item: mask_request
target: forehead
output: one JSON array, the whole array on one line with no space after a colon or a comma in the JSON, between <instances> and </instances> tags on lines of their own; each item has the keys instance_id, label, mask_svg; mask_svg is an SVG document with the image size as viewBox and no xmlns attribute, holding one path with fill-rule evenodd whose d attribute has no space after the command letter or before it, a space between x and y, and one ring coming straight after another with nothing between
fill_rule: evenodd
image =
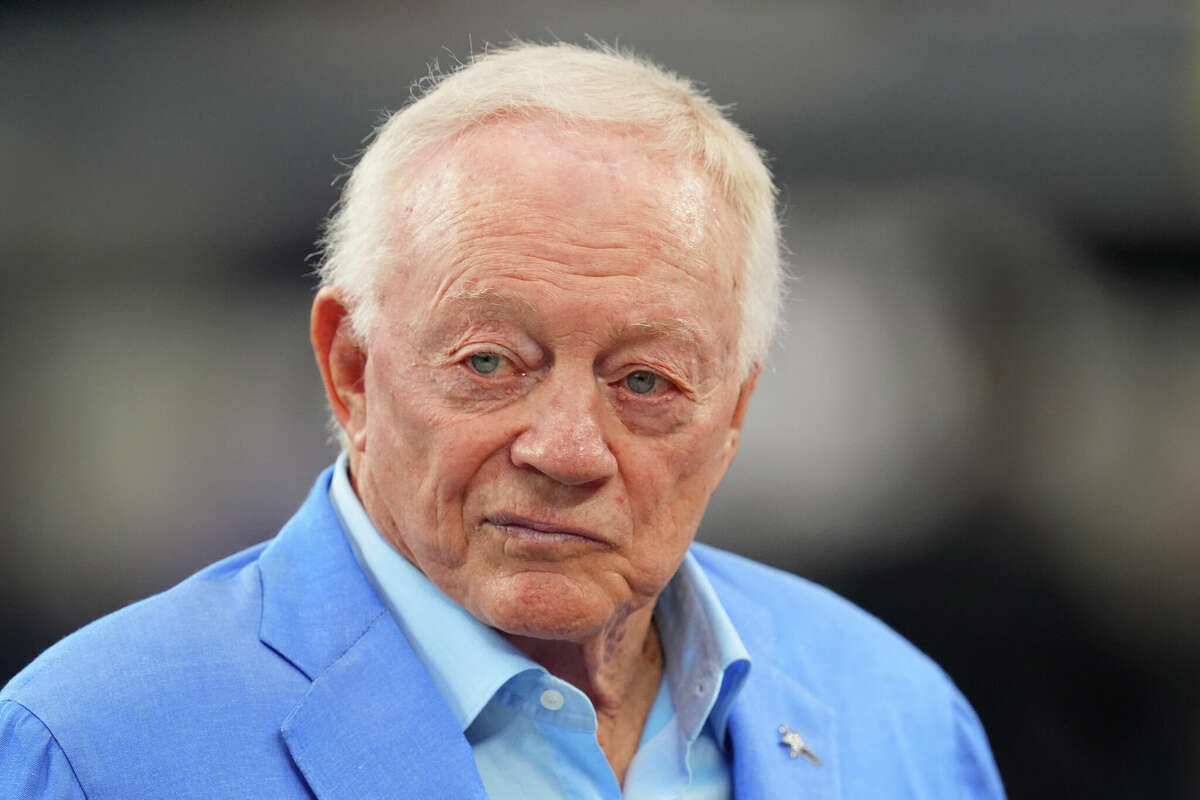
<instances>
[{"instance_id":1,"label":"forehead","mask_svg":"<svg viewBox=\"0 0 1200 800\"><path fill-rule=\"evenodd\" d=\"M603 295L628 291L633 283L646 288L640 304L670 312L672 305L689 306L695 315L717 315L731 307L741 248L734 215L698 167L670 158L638 134L598 125L562 127L543 121L507 121L482 125L433 152L422 167L403 184L395 211L401 256L393 279L385 278L385 294L401 294L430 313L468 297L482 296L504 284L505 294L528 294L533 302L556 289Z\"/></svg>"}]
</instances>

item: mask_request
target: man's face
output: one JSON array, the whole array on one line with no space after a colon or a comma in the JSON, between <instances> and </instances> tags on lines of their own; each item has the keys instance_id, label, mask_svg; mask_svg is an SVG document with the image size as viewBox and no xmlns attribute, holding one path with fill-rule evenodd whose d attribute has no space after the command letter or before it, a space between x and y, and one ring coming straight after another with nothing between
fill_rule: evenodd
<instances>
[{"instance_id":1,"label":"man's face","mask_svg":"<svg viewBox=\"0 0 1200 800\"><path fill-rule=\"evenodd\" d=\"M741 246L732 215L698 170L648 154L640 139L606 130L566 133L535 122L484 125L434 155L404 189L395 207L398 263L384 281L362 377L361 406L348 423L356 488L381 533L446 593L481 620L512 635L580 641L610 629L630 612L651 605L683 559L709 498L732 459L745 400L754 381L742 382L737 370L737 316L734 281Z\"/></svg>"}]
</instances>

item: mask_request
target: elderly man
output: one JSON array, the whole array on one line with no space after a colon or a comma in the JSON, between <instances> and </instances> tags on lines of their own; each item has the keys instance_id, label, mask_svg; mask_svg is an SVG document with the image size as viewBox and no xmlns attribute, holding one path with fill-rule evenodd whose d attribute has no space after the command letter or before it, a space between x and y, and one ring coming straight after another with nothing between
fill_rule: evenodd
<instances>
[{"instance_id":1,"label":"elderly man","mask_svg":"<svg viewBox=\"0 0 1200 800\"><path fill-rule=\"evenodd\" d=\"M751 141L686 81L621 53L559 46L520 46L479 57L386 122L354 171L327 231L321 288L313 302L311 340L345 452L277 537L68 637L14 679L0 696L0 795L23 797L613 798L990 797L1003 795L983 734L969 706L935 665L862 611L798 579L692 542L706 504L729 466L773 325L779 296L778 242L770 177Z\"/></svg>"}]
</instances>

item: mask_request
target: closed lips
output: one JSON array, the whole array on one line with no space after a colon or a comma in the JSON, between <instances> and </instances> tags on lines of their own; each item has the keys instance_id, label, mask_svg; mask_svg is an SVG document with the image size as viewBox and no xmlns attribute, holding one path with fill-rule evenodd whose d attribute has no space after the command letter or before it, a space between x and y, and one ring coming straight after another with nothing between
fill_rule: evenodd
<instances>
[{"instance_id":1,"label":"closed lips","mask_svg":"<svg viewBox=\"0 0 1200 800\"><path fill-rule=\"evenodd\" d=\"M589 530L566 525L536 520L512 514L497 514L486 518L489 523L497 527L507 529L520 529L537 534L543 534L549 537L573 537L586 539L604 544L609 543L598 534Z\"/></svg>"}]
</instances>

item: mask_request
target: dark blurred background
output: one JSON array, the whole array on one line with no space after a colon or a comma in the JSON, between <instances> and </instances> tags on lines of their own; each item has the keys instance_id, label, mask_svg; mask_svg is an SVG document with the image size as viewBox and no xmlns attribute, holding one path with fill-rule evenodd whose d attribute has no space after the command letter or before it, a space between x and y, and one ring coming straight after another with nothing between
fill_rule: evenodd
<instances>
[{"instance_id":1,"label":"dark blurred background","mask_svg":"<svg viewBox=\"0 0 1200 800\"><path fill-rule=\"evenodd\" d=\"M397 108L434 58L446 65L508 37L619 40L704 83L769 152L782 190L793 274L787 322L755 399L737 464L712 504L700 537L829 584L890 623L943 664L979 709L1013 798L1200 798L1200 144L1200 61L1193 8L1165 0L901 3L871 1L471 2L264 2L222 6L50 2L6 5L0 16L0 248L3 388L0 430L0 684L48 644L91 619L167 586L222 555L273 535L335 453L325 441L323 399L306 340L312 245L340 174L383 109Z\"/></svg>"}]
</instances>

